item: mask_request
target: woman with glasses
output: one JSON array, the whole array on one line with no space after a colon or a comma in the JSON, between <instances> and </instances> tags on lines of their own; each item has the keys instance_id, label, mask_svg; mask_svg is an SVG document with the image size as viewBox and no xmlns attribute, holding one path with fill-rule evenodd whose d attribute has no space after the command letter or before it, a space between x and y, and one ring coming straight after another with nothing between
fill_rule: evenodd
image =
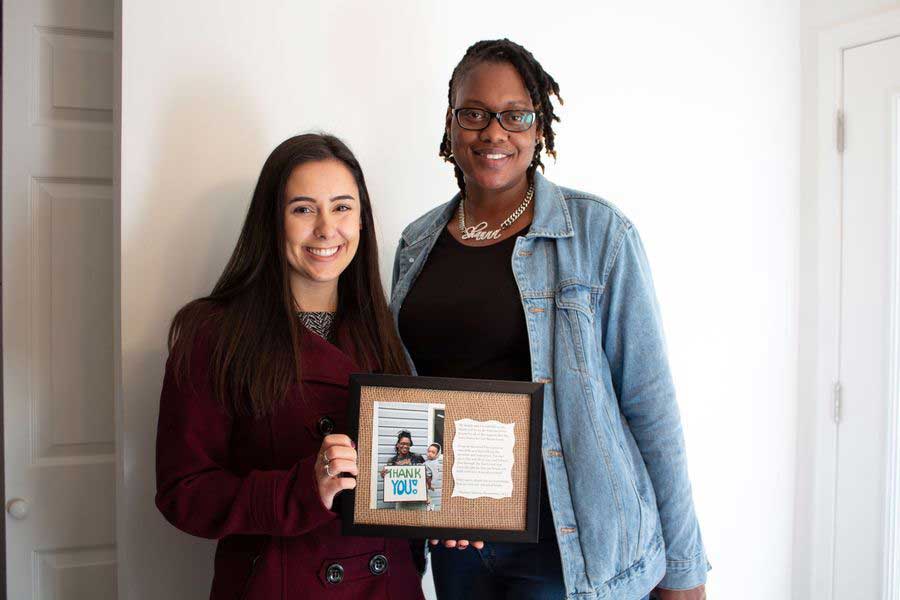
<instances>
[{"instance_id":1,"label":"woman with glasses","mask_svg":"<svg viewBox=\"0 0 900 600\"><path fill-rule=\"evenodd\" d=\"M391 309L418 375L544 382L543 467L539 544L510 544L432 540L432 566L439 599L464 598L606 598L640 600L653 591L663 600L702 599L708 565L694 509L680 423L649 266L636 228L617 208L599 197L555 185L541 175L543 153L556 157L553 123L558 120L551 97L559 99L559 86L528 50L508 40L492 40L473 44L451 74L440 156L452 165L460 191L453 199L416 220L403 231L394 264Z\"/></svg>"},{"instance_id":2,"label":"woman with glasses","mask_svg":"<svg viewBox=\"0 0 900 600\"><path fill-rule=\"evenodd\" d=\"M395 454L387 460L386 466L381 469L381 477L385 476L388 466L402 466L423 464L426 462L424 457L420 454L411 451L413 444L411 433L405 430L402 430L397 433L397 441L395 445ZM411 501L403 502L394 502L394 508L398 510L422 510L426 508L426 502ZM426 466L426 478L431 478L431 471L430 467Z\"/></svg>"},{"instance_id":3,"label":"woman with glasses","mask_svg":"<svg viewBox=\"0 0 900 600\"><path fill-rule=\"evenodd\" d=\"M350 372L377 371L402 374L410 372L381 287L372 210L362 170L350 150L336 137L308 133L288 139L273 151L263 165L237 245L211 294L186 305L175 316L169 334L170 354L161 396L157 443L157 507L174 526L192 535L218 540L210 599L423 598L419 577L408 541L343 536L334 498L342 490L354 488L358 471L356 449L344 432Z\"/></svg>"},{"instance_id":4,"label":"woman with glasses","mask_svg":"<svg viewBox=\"0 0 900 600\"><path fill-rule=\"evenodd\" d=\"M397 441L395 445L395 455L388 460L386 464L389 466L397 466L423 464L425 460L422 455L412 452L411 448L413 444L410 432L404 430L397 433Z\"/></svg>"}]
</instances>

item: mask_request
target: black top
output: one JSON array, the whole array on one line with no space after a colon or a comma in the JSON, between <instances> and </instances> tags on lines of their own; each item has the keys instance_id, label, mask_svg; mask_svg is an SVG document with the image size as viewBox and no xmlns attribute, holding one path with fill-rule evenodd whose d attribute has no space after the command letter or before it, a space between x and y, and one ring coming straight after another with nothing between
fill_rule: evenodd
<instances>
[{"instance_id":1,"label":"black top","mask_svg":"<svg viewBox=\"0 0 900 600\"><path fill-rule=\"evenodd\" d=\"M524 309L511 266L512 254L517 237L527 235L528 227L511 237L489 246L474 247L461 244L444 228L420 273L405 299L399 313L399 332L419 375L519 381L532 381L530 349ZM554 530L545 481L542 469L541 538L554 537Z\"/></svg>"},{"instance_id":2,"label":"black top","mask_svg":"<svg viewBox=\"0 0 900 600\"><path fill-rule=\"evenodd\" d=\"M426 460L421 455L410 452L404 457L402 457L398 454L396 454L388 460L386 464L390 466L399 466L423 464Z\"/></svg>"},{"instance_id":3,"label":"black top","mask_svg":"<svg viewBox=\"0 0 900 600\"><path fill-rule=\"evenodd\" d=\"M459 243L445 228L439 237L422 270L405 299L399 315L399 330L404 343L409 351L419 375L522 381L531 381L530 350L523 307L511 267L511 254L516 240L515 236L489 246L471 247Z\"/></svg>"}]
</instances>

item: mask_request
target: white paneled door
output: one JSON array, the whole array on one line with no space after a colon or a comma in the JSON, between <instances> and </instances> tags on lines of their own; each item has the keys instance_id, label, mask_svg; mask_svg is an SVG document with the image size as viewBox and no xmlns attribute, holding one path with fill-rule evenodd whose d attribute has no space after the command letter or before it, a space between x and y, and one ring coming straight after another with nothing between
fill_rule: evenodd
<instances>
[{"instance_id":1,"label":"white paneled door","mask_svg":"<svg viewBox=\"0 0 900 600\"><path fill-rule=\"evenodd\" d=\"M897 172L900 107L900 36L844 50L843 64L844 134L842 209L843 228L840 343L840 406L838 424L833 600L898 598L891 582L893 567L885 557L891 555L891 540L898 531L892 517L900 487L897 470L898 434L898 312L898 202Z\"/></svg>"},{"instance_id":2,"label":"white paneled door","mask_svg":"<svg viewBox=\"0 0 900 600\"><path fill-rule=\"evenodd\" d=\"M7 598L19 600L113 600L116 596L114 461L115 454L113 340L113 0L4 0L3 7L2 288Z\"/></svg>"}]
</instances>

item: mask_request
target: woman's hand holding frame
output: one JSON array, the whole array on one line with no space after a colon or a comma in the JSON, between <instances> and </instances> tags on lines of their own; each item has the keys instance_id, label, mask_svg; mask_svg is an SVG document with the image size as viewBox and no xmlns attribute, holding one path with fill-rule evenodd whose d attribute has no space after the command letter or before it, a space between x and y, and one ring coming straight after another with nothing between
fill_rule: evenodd
<instances>
[{"instance_id":1,"label":"woman's hand holding frame","mask_svg":"<svg viewBox=\"0 0 900 600\"><path fill-rule=\"evenodd\" d=\"M467 540L443 540L443 544L445 548L456 548L460 550L466 549L469 545L478 550L482 549L484 546L484 541L476 541L470 542ZM435 547L441 540L431 539L430 544Z\"/></svg>"},{"instance_id":2,"label":"woman's hand holding frame","mask_svg":"<svg viewBox=\"0 0 900 600\"><path fill-rule=\"evenodd\" d=\"M348 436L341 434L332 434L325 437L319 451L316 467L316 476L318 484L318 490L322 503L327 509L331 510L336 495L342 490L355 488L358 474L357 455L354 444Z\"/></svg>"}]
</instances>

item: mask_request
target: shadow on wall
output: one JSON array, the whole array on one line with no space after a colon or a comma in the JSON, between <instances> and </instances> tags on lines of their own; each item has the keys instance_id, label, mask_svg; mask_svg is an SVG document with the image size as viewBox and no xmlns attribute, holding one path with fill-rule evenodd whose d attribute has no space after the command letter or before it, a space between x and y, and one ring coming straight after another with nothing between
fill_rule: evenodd
<instances>
[{"instance_id":1,"label":"shadow on wall","mask_svg":"<svg viewBox=\"0 0 900 600\"><path fill-rule=\"evenodd\" d=\"M182 533L166 522L155 506L155 445L159 398L167 355L166 338L172 317L181 306L211 290L234 248L261 166L270 149L262 133L262 113L252 94L242 93L235 82L222 79L208 81L186 80L146 107L161 107L157 114L127 115L123 127L122 163L128 171L123 173L122 240L122 291L123 449L124 486L119 488L119 514L120 569L130 571L123 579L131 589L122 590L123 597L139 598L193 599L209 595L215 544Z\"/></svg>"}]
</instances>

